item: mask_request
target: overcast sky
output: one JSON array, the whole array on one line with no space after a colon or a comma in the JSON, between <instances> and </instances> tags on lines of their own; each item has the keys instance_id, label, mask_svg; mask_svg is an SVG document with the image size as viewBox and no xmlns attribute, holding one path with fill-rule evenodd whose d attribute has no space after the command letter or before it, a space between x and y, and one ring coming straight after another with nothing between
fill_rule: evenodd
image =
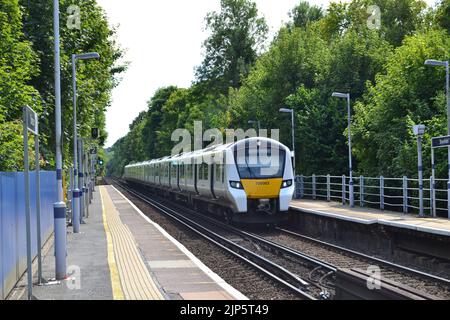
<instances>
[{"instance_id":1,"label":"overcast sky","mask_svg":"<svg viewBox=\"0 0 450 320\"><path fill-rule=\"evenodd\" d=\"M129 125L140 112L146 109L148 100L158 88L169 85L175 85L181 87L189 87L194 78L194 67L200 64L202 60L202 43L207 36L204 30L204 18L209 11L219 10L220 0L97 0L100 5L104 8L112 25L119 25L117 40L126 51L126 60L131 63L127 72L121 75L122 79L120 84L113 92L112 105L108 110L106 117L106 123L108 134L107 147L111 146L118 139L128 133ZM272 35L278 30L282 23L288 21L288 13L300 0L255 0L260 12L266 19ZM309 1L325 8L329 1L325 0ZM434 3L434 0L427 0L428 3Z\"/></svg>"}]
</instances>

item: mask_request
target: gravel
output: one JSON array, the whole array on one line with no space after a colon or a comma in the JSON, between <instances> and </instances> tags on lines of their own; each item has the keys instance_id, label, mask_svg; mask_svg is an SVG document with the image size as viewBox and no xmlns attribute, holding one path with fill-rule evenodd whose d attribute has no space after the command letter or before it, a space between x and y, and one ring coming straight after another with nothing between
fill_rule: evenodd
<instances>
[{"instance_id":1,"label":"gravel","mask_svg":"<svg viewBox=\"0 0 450 320\"><path fill-rule=\"evenodd\" d=\"M113 184L126 196L145 214L152 220L163 228L173 237L181 243L209 268L237 290L252 300L296 300L300 298L260 273L219 248L200 237L180 224L158 212L146 203L129 193L118 185Z\"/></svg>"}]
</instances>

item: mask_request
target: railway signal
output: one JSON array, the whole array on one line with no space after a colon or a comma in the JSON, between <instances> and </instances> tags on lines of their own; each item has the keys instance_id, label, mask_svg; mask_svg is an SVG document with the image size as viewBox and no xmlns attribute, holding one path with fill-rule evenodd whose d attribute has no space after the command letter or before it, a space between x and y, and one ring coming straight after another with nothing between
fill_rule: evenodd
<instances>
[{"instance_id":1,"label":"railway signal","mask_svg":"<svg viewBox=\"0 0 450 320\"><path fill-rule=\"evenodd\" d=\"M91 135L92 139L96 140L97 139L99 138L99 129L97 128L92 128L91 131Z\"/></svg>"}]
</instances>

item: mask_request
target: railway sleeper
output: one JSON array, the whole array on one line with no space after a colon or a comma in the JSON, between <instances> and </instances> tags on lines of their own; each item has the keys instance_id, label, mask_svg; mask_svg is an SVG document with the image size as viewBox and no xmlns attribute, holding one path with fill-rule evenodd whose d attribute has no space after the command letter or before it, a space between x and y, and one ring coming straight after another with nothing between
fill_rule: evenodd
<instances>
[{"instance_id":1,"label":"railway sleeper","mask_svg":"<svg viewBox=\"0 0 450 320\"><path fill-rule=\"evenodd\" d=\"M338 269L336 273L336 278L335 295L334 299L339 300L439 300L439 298L418 290L391 280L371 274L359 269Z\"/></svg>"}]
</instances>

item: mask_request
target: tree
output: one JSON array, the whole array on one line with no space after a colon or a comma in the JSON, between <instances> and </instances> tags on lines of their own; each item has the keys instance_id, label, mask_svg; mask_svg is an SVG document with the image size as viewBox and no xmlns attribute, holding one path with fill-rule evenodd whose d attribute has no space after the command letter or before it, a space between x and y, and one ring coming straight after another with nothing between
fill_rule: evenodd
<instances>
[{"instance_id":1,"label":"tree","mask_svg":"<svg viewBox=\"0 0 450 320\"><path fill-rule=\"evenodd\" d=\"M380 8L380 14L381 24L379 32L389 43L395 46L400 46L405 36L412 35L422 24L424 16L426 5L425 1L419 0L354 0L349 3L330 3L327 14L321 22L322 33L324 37L330 40L337 36L342 35L350 28L359 29L367 28L367 24L368 20L371 15L368 11L369 6L376 5Z\"/></svg>"},{"instance_id":2,"label":"tree","mask_svg":"<svg viewBox=\"0 0 450 320\"><path fill-rule=\"evenodd\" d=\"M393 47L375 30L371 30L364 28L359 30L351 28L342 36L337 38L330 44L331 58L329 61L328 75L323 78L326 91L338 91L351 93L352 99L359 99L366 90L367 81L373 84L376 75L384 70L384 66L388 59L393 54Z\"/></svg>"},{"instance_id":3,"label":"tree","mask_svg":"<svg viewBox=\"0 0 450 320\"><path fill-rule=\"evenodd\" d=\"M258 11L255 3L248 0L221 0L221 12L209 12L206 18L206 28L211 31L211 36L204 42L205 56L203 62L196 70L196 78L199 83L203 83L205 88L210 92L227 93L229 87L236 88L240 86L242 80L248 73L265 41L266 35L268 29L264 19L258 16Z\"/></svg>"},{"instance_id":4,"label":"tree","mask_svg":"<svg viewBox=\"0 0 450 320\"><path fill-rule=\"evenodd\" d=\"M282 141L290 146L290 128L284 115L278 112L279 108L286 106L286 98L295 92L301 85L308 89L321 85L328 74L330 56L330 52L326 42L320 37L315 28L312 26L306 29L294 28L295 29L284 28L280 31L268 51L261 56L240 89L232 91L229 98L228 118L230 127L246 128L248 119L260 120L263 128L279 128Z\"/></svg>"},{"instance_id":5,"label":"tree","mask_svg":"<svg viewBox=\"0 0 450 320\"><path fill-rule=\"evenodd\" d=\"M447 34L448 32L450 35L450 0L441 0L441 1L437 8L436 13L436 18L435 16L436 24L441 28L447 30Z\"/></svg>"},{"instance_id":6,"label":"tree","mask_svg":"<svg viewBox=\"0 0 450 320\"><path fill-rule=\"evenodd\" d=\"M438 136L446 134L446 107L444 89L445 70L441 68L431 68L424 65L424 60L432 57L436 59L447 59L450 55L450 38L445 30L431 30L406 38L404 45L396 49L394 54L390 58L386 67L386 73L377 76L375 85L369 85L368 90L361 102L357 103L355 107L354 130L354 152L360 164L360 173L375 175L401 176L403 175L414 176L417 170L416 162L411 159L416 159L416 144L411 125L421 123L427 125L428 129L424 139L424 163L429 163L429 141L432 136ZM441 165L437 170L441 174L447 170Z\"/></svg>"},{"instance_id":7,"label":"tree","mask_svg":"<svg viewBox=\"0 0 450 320\"><path fill-rule=\"evenodd\" d=\"M314 5L310 5L309 2L302 1L290 11L289 16L292 20L292 22L288 24L291 27L296 27L305 28L311 23L319 20L323 18L323 12L322 8Z\"/></svg>"},{"instance_id":8,"label":"tree","mask_svg":"<svg viewBox=\"0 0 450 320\"><path fill-rule=\"evenodd\" d=\"M145 155L150 159L155 159L168 154L163 154L163 149L158 143L158 136L165 130L162 124L163 114L162 109L170 97L177 89L175 86L169 86L158 89L148 103L148 110L146 116L146 121L144 125L142 134L145 140Z\"/></svg>"},{"instance_id":9,"label":"tree","mask_svg":"<svg viewBox=\"0 0 450 320\"><path fill-rule=\"evenodd\" d=\"M105 130L105 112L110 103L111 91L118 83L117 74L125 70L126 66L118 63L123 53L114 40L115 30L110 28L103 9L97 5L96 0L60 0L61 40L61 70L62 106L64 111L62 115L63 131L63 158L66 169L70 164L70 154L72 142L72 89L72 80L71 55L75 53L82 53L94 51L98 52L101 58L97 61L79 62L77 66L78 98L78 113L79 135L85 137L90 135L90 128L95 127L100 129L100 146L105 141L107 134ZM24 9L24 31L38 55L39 59L36 64L40 72L32 75L30 83L38 90L42 98L42 109L43 116L41 122L42 136L49 140L42 146L46 156L53 165L55 140L54 125L54 81L53 28L53 3L49 1L37 1L19 0ZM80 6L80 29L69 29L66 23L69 17L68 7L73 4Z\"/></svg>"},{"instance_id":10,"label":"tree","mask_svg":"<svg viewBox=\"0 0 450 320\"><path fill-rule=\"evenodd\" d=\"M22 125L20 120L22 116L22 107L27 104L38 112L41 112L41 106L39 93L31 86L28 83L32 77L37 75L39 71L36 66L38 59L30 44L26 39L22 31L22 14L17 0L0 0L0 119L0 171L18 170L23 169L23 150Z\"/></svg>"}]
</instances>

